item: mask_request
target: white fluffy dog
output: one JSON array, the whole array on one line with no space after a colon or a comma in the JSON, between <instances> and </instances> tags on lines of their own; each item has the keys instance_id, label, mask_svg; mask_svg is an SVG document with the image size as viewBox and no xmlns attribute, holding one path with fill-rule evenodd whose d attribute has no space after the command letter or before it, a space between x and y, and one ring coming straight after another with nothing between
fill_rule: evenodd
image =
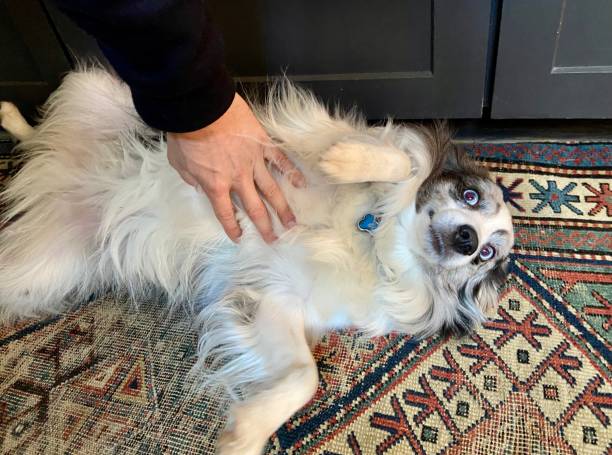
<instances>
[{"instance_id":1,"label":"white fluffy dog","mask_svg":"<svg viewBox=\"0 0 612 455\"><path fill-rule=\"evenodd\" d=\"M389 123L372 128L354 115L331 115L312 95L285 82L277 85L256 113L270 136L304 172L309 185L295 189L281 175L277 178L297 218L298 226L284 233L276 220L279 241L265 245L246 216L236 207L244 233L239 245L228 241L206 198L185 183L168 163L162 134L145 126L135 112L127 85L99 69L69 74L47 103L42 123L32 129L11 103L1 103L0 118L4 127L22 142L19 146L28 160L3 193L5 227L0 233L0 309L3 320L59 312L71 304L110 290L126 292L136 301L152 289L161 290L170 304L189 304L201 330L198 365L205 381L223 383L235 398L227 428L218 445L220 454L260 454L271 434L314 395L318 382L317 369L308 345L325 331L352 325L373 336L393 331L422 335L444 330L463 333L484 319L486 311L497 306L497 291L505 276L505 263L513 242L511 218L498 187L488 178L487 172L454 148L442 126L431 129Z\"/></svg>"}]
</instances>

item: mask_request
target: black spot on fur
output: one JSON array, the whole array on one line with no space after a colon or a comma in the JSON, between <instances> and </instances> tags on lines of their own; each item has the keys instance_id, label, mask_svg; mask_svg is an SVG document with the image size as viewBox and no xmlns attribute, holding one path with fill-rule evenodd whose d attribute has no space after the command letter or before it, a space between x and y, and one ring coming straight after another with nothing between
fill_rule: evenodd
<instances>
[{"instance_id":1,"label":"black spot on fur","mask_svg":"<svg viewBox=\"0 0 612 455\"><path fill-rule=\"evenodd\" d=\"M501 287L506 280L508 274L509 262L507 258L499 258L492 269L486 274L482 280L471 287L466 282L458 291L457 306L455 316L452 320L445 323L441 330L446 335L450 334L457 337L462 337L470 334L475 328L478 314L482 309L477 300L480 291L483 286L490 286L496 291Z\"/></svg>"},{"instance_id":2,"label":"black spot on fur","mask_svg":"<svg viewBox=\"0 0 612 455\"><path fill-rule=\"evenodd\" d=\"M485 275L483 279L474 286L474 294L477 295L483 286L490 286L495 289L499 289L507 279L508 273L509 263L508 258L499 258L494 267Z\"/></svg>"},{"instance_id":3,"label":"black spot on fur","mask_svg":"<svg viewBox=\"0 0 612 455\"><path fill-rule=\"evenodd\" d=\"M446 322L442 327L440 332L442 336L446 337L449 336L457 338L462 338L469 335L473 331L473 327L466 327L462 325L456 321L452 321L450 322Z\"/></svg>"},{"instance_id":4,"label":"black spot on fur","mask_svg":"<svg viewBox=\"0 0 612 455\"><path fill-rule=\"evenodd\" d=\"M452 336L458 338L464 337L472 333L476 325L476 317L478 309L476 308L473 293L469 291L466 283L458 290L456 311L452 319L444 323L440 330L443 336Z\"/></svg>"},{"instance_id":5,"label":"black spot on fur","mask_svg":"<svg viewBox=\"0 0 612 455\"><path fill-rule=\"evenodd\" d=\"M455 318L451 321L447 321L442 330L447 334L451 334L459 338L468 335L474 330L476 323L475 317L477 309L475 309L474 293L469 290L467 284L464 284L458 291L457 307L456 309Z\"/></svg>"}]
</instances>

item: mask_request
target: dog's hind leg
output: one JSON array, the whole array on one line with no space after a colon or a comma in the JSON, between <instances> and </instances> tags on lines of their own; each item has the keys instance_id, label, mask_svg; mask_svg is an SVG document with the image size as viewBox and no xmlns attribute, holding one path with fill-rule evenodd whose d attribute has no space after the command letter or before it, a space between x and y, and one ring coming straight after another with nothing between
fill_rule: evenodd
<instances>
[{"instance_id":1,"label":"dog's hind leg","mask_svg":"<svg viewBox=\"0 0 612 455\"><path fill-rule=\"evenodd\" d=\"M254 357L259 365L259 370L254 369L252 379L258 381L254 390L247 389L247 398L232 405L229 411L228 426L219 439L217 446L219 455L259 455L263 450L270 436L314 395L318 384L318 372L305 335L303 317L300 310L299 302L283 302L279 304L265 298L259 302L247 301L243 308L247 311L256 311L254 318L247 324L243 324L239 333L244 339L241 344L250 346L234 360L237 365L249 363ZM203 339L210 336L224 337L225 341L237 336L222 330L217 333L202 333ZM259 373L264 378L256 378Z\"/></svg>"},{"instance_id":2,"label":"dog's hind leg","mask_svg":"<svg viewBox=\"0 0 612 455\"><path fill-rule=\"evenodd\" d=\"M64 100L78 99L76 91L63 88L64 97L54 94L56 107L47 113L39 127L31 128L13 104L4 102L0 105L0 119L4 128L17 139L24 141L20 147L25 159L22 169L10 180L0 195L2 210L0 217L0 321L56 313L64 309L68 301L82 300L97 290L103 282L97 261L95 238L100 216L99 209L92 206L82 188L82 183L88 180L85 167L86 160L96 156L96 144L91 127L77 120L85 115ZM72 76L69 80L78 82L78 77Z\"/></svg>"},{"instance_id":3,"label":"dog's hind leg","mask_svg":"<svg viewBox=\"0 0 612 455\"><path fill-rule=\"evenodd\" d=\"M69 205L61 201L46 200L47 207L39 205L9 221L0 231L0 320L4 321L28 317L53 314L63 310L69 302L85 299L96 290L92 284L96 278L98 285L101 283L100 272L96 267L95 252L87 235L87 227L78 225L70 213Z\"/></svg>"},{"instance_id":4,"label":"dog's hind leg","mask_svg":"<svg viewBox=\"0 0 612 455\"><path fill-rule=\"evenodd\" d=\"M269 438L281 425L310 400L316 391L318 380L318 373L300 325L289 321L282 322L276 321L277 326L266 332L265 337L261 347L271 353L273 357L285 357L286 364L274 380L264 386L262 390L244 401L236 403L230 408L229 422L227 428L218 441L218 455L238 454L247 455L258 455L262 453ZM271 368L278 368L278 364L272 364ZM288 326L280 327L286 323Z\"/></svg>"},{"instance_id":5,"label":"dog's hind leg","mask_svg":"<svg viewBox=\"0 0 612 455\"><path fill-rule=\"evenodd\" d=\"M16 106L10 102L2 101L0 104L0 126L10 133L14 138L20 141L27 139L33 135L34 131L33 127L28 124L21 114Z\"/></svg>"}]
</instances>

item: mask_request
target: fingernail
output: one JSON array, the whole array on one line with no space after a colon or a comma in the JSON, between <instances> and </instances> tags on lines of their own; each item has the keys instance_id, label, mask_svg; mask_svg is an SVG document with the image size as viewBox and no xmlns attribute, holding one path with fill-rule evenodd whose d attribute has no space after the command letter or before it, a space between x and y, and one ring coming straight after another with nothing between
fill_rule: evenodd
<instances>
[{"instance_id":1,"label":"fingernail","mask_svg":"<svg viewBox=\"0 0 612 455\"><path fill-rule=\"evenodd\" d=\"M286 223L286 227L289 229L291 229L296 226L296 221L295 219L291 219Z\"/></svg>"}]
</instances>

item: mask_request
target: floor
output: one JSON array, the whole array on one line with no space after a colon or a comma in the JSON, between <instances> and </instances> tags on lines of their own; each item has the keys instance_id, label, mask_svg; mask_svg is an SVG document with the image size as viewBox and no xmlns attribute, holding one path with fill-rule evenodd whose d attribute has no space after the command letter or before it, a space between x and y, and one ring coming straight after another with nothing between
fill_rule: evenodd
<instances>
[{"instance_id":1,"label":"floor","mask_svg":"<svg viewBox=\"0 0 612 455\"><path fill-rule=\"evenodd\" d=\"M612 142L612 120L461 120L450 122L456 132L456 141L465 143L474 142L499 143L524 142L578 143Z\"/></svg>"}]
</instances>

